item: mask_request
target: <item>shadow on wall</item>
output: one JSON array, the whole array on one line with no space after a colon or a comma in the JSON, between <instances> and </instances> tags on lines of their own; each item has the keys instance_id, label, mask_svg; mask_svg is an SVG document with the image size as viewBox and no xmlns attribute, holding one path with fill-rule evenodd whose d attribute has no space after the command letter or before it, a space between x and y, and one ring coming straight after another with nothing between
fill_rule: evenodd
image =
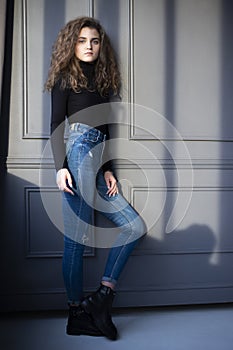
<instances>
[{"instance_id":1,"label":"shadow on wall","mask_svg":"<svg viewBox=\"0 0 233 350\"><path fill-rule=\"evenodd\" d=\"M0 184L0 210L4 219L5 203L5 181L6 165L6 161L8 153L9 125L10 103L11 79L12 53L13 24L14 10L14 1L12 0L7 1L6 13L5 36L4 60L3 65L3 72L1 84L2 84L1 94L0 127L0 175L1 179ZM4 222L2 222L3 227L4 227Z\"/></svg>"},{"instance_id":2,"label":"shadow on wall","mask_svg":"<svg viewBox=\"0 0 233 350\"><path fill-rule=\"evenodd\" d=\"M0 264L1 268L0 273L1 282L0 301L0 311L11 311L39 309L50 309L59 308L66 303L63 280L61 270L61 259L63 248L63 236L50 221L44 208L40 196L40 188L34 184L8 172L4 183L6 195L4 202L4 222L1 222L1 245ZM57 202L58 198L53 197L53 201ZM52 192L59 197L59 192Z\"/></svg>"},{"instance_id":3,"label":"shadow on wall","mask_svg":"<svg viewBox=\"0 0 233 350\"><path fill-rule=\"evenodd\" d=\"M233 120L232 116L233 106L233 44L232 40L233 26L233 1L223 0L221 2L221 131L223 140L228 140L228 142L221 142L221 160L222 164L221 175L221 187L226 189L222 191L219 205L220 209L219 232L220 239L219 248L222 252L220 256L220 261L223 273L229 281L229 286L233 285L232 269L233 263L233 242L232 227L233 179Z\"/></svg>"},{"instance_id":4,"label":"shadow on wall","mask_svg":"<svg viewBox=\"0 0 233 350\"><path fill-rule=\"evenodd\" d=\"M32 183L21 179L13 175L8 174L6 185L7 193L5 204L7 209L5 217L5 228L1 233L1 267L1 280L3 281L1 291L1 311L11 308L22 310L56 308L65 307L65 295L62 275L61 261L63 246L63 236L50 221L40 199L40 189ZM208 226L195 224L183 230L178 230L168 234L164 234L161 241L149 235L145 236L131 256L121 277L118 286L119 294L116 299L115 305L135 306L135 302L130 293L126 293L127 297L120 292L126 289L137 291L143 287L149 292L151 287L154 293L171 294L164 299L166 304L190 303L190 293L195 294L194 303L203 303L202 290L214 287L218 283L224 282L224 275L220 266L211 264L211 257L215 249L216 242L214 234ZM96 260L88 259L88 276L93 287L102 275L109 249L97 249L94 256ZM145 301L142 296L141 305L156 305L156 300L155 296L151 300L148 292ZM17 201L18 206L11 206L12 201ZM158 306L164 303L160 295ZM10 303L12 297L18 304ZM57 203L59 197L52 200ZM105 218L105 224L110 224ZM199 290L197 296L195 290ZM206 294L203 300L206 301ZM98 261L98 266L94 262Z\"/></svg>"},{"instance_id":5,"label":"shadow on wall","mask_svg":"<svg viewBox=\"0 0 233 350\"><path fill-rule=\"evenodd\" d=\"M158 240L148 235L143 238L140 244L131 257L128 264L122 274L119 284L119 288L127 289L128 285L135 290L139 290L143 288L141 295L141 303L136 306L141 306L145 305L144 295L143 291L146 285L146 305L170 305L207 303L209 294L209 302L216 302L215 297L212 289L217 288L221 282L224 282L224 276L222 276L222 269L220 265L212 265L211 258L215 251L216 241L214 233L207 225L194 224L183 230L177 230L169 234L164 234L162 240ZM128 306L135 306L130 297L125 300L121 295L117 295L116 304ZM153 260L150 259L153 255ZM153 262L153 267L150 263Z\"/></svg>"}]
</instances>

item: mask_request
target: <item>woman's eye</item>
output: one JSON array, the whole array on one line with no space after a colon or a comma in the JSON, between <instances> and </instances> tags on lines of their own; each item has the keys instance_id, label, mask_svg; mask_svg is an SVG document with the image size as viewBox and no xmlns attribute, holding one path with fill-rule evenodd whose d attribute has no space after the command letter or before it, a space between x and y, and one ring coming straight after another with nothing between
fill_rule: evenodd
<instances>
[{"instance_id":1,"label":"woman's eye","mask_svg":"<svg viewBox=\"0 0 233 350\"><path fill-rule=\"evenodd\" d=\"M92 42L96 45L100 44L99 43L99 40L95 40Z\"/></svg>"},{"instance_id":2,"label":"woman's eye","mask_svg":"<svg viewBox=\"0 0 233 350\"><path fill-rule=\"evenodd\" d=\"M85 41L81 39L77 41L79 42L77 43L84 43Z\"/></svg>"}]
</instances>

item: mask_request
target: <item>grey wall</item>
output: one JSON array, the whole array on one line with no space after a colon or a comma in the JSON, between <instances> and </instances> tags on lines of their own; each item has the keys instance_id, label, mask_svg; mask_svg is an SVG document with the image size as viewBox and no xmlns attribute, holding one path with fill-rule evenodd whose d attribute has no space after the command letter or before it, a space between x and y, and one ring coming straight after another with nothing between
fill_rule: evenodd
<instances>
[{"instance_id":1,"label":"grey wall","mask_svg":"<svg viewBox=\"0 0 233 350\"><path fill-rule=\"evenodd\" d=\"M3 68L4 54L4 47L5 25L5 21L6 5L6 1L1 1L0 6L0 21L1 25L0 38L0 48L1 46L0 55L0 81L2 82L2 72ZM1 91L0 89L0 93L1 95ZM1 85L2 88L2 83Z\"/></svg>"},{"instance_id":2,"label":"grey wall","mask_svg":"<svg viewBox=\"0 0 233 350\"><path fill-rule=\"evenodd\" d=\"M173 0L65 1L20 0L15 3L15 20L9 146L7 165L8 173L5 185L9 195L6 202L7 227L2 235L2 249L6 268L2 273L4 301L14 299L19 308L56 308L65 306L65 295L61 272L62 235L49 219L41 201L40 189L51 203L61 200L55 186L55 176L50 153L41 159L49 134L49 96L42 93L52 44L60 27L71 18L85 14L93 15L100 19L109 34L118 53L123 79L123 102L130 103L125 110L130 127L119 129L127 142L116 142L115 151L119 179L125 195L150 223L150 229L147 236L133 254L119 282L116 306L182 304L232 301L233 284L231 271L233 250L231 210L233 202L232 101L233 62L232 57L232 20L233 10L231 2L218 0ZM98 285L107 251L93 248L87 250L85 260L85 291L91 291ZM170 227L176 228L170 233L165 233L171 214ZM11 308L6 302L1 308ZM138 142L141 148L136 152Z\"/></svg>"}]
</instances>

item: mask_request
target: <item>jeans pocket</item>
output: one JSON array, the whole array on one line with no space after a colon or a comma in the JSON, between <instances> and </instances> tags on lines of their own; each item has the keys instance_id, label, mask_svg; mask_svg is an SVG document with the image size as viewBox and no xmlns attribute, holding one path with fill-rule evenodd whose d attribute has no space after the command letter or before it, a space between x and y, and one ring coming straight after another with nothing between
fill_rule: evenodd
<instances>
[{"instance_id":1,"label":"jeans pocket","mask_svg":"<svg viewBox=\"0 0 233 350\"><path fill-rule=\"evenodd\" d=\"M66 148L66 155L68 162L70 161L74 162L73 161L77 162L79 160L79 156L81 153L83 149L83 144L82 137L77 137L79 138L72 138L69 140L68 140Z\"/></svg>"}]
</instances>

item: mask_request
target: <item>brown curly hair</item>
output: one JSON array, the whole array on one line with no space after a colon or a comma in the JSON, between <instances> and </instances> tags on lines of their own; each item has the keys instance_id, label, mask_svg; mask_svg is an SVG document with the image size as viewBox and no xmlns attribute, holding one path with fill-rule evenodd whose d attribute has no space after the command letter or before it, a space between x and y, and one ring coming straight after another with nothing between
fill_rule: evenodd
<instances>
[{"instance_id":1,"label":"brown curly hair","mask_svg":"<svg viewBox=\"0 0 233 350\"><path fill-rule=\"evenodd\" d=\"M91 17L80 17L68 22L65 26L59 33L57 39L53 45L51 63L47 80L45 84L45 90L51 91L58 79L61 79L61 88L71 88L76 92L80 92L82 88L87 88L87 79L84 75L80 66L78 58L74 54L76 45L80 31L85 27L93 28L97 30L100 36L100 50L95 67L95 85L98 92L103 96L108 95L110 91L115 95L119 94L120 90L120 75L114 51L112 47L108 36L103 28L97 20Z\"/></svg>"}]
</instances>

